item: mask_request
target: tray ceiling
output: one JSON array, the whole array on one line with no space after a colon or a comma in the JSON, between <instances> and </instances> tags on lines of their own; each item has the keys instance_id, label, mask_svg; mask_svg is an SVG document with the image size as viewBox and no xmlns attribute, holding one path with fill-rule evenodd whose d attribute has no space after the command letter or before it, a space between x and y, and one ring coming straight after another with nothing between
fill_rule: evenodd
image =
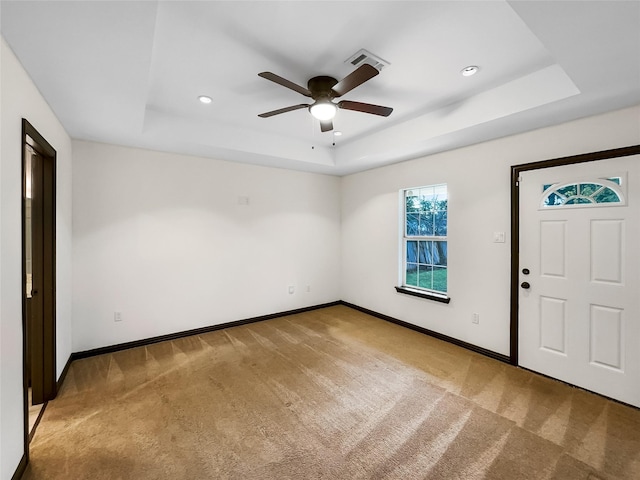
<instances>
[{"instance_id":1,"label":"tray ceiling","mask_svg":"<svg viewBox=\"0 0 640 480\"><path fill-rule=\"evenodd\" d=\"M0 2L3 36L73 138L294 169L342 175L640 103L640 2L632 2L380 1L345 2L301 1L57 2L5 1ZM318 121L303 109L264 119L257 114L308 101L304 96L257 76L268 70L305 87L308 79L321 74L341 79L356 68L346 60L363 47L389 62L379 75L340 98L394 107L390 118L340 110L333 123L343 136L320 132ZM480 71L472 77L461 76L462 68L476 64ZM213 98L211 105L203 105L196 99L201 94Z\"/></svg>"}]
</instances>

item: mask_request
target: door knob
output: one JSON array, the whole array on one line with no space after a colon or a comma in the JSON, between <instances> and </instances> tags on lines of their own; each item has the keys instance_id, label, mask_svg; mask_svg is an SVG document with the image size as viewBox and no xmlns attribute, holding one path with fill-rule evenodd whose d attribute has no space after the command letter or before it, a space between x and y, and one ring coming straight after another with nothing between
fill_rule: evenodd
<instances>
[{"instance_id":1,"label":"door knob","mask_svg":"<svg viewBox=\"0 0 640 480\"><path fill-rule=\"evenodd\" d=\"M530 288L530 284L527 282L523 282L522 284L521 282L521 287L524 289L528 289Z\"/></svg>"}]
</instances>

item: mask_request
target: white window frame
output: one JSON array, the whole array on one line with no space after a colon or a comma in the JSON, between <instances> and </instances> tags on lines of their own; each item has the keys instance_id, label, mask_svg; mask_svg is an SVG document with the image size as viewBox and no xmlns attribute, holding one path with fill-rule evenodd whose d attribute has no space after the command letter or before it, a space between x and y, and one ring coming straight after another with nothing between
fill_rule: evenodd
<instances>
[{"instance_id":1,"label":"white window frame","mask_svg":"<svg viewBox=\"0 0 640 480\"><path fill-rule=\"evenodd\" d=\"M399 272L398 281L400 286L395 288L397 292L434 300L449 304L450 299L448 295L449 285L449 279L447 278L447 292L411 285L407 285L406 279L407 263L407 246L409 241L442 241L447 242L447 258L449 253L448 231L449 215L449 191L448 184L444 183L437 183L439 184L423 185L418 187L408 188L404 188L399 191L399 265ZM445 187L447 194L447 235L427 235L408 235L406 228L407 226L406 197L408 192L424 189L435 188L438 187ZM448 278L449 268L449 262L447 261L446 269Z\"/></svg>"}]
</instances>

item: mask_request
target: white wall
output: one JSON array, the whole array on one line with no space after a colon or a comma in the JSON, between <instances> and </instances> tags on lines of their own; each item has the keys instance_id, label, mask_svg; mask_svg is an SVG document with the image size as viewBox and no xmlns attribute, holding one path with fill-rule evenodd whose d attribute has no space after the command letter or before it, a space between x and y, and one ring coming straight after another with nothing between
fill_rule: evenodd
<instances>
[{"instance_id":1,"label":"white wall","mask_svg":"<svg viewBox=\"0 0 640 480\"><path fill-rule=\"evenodd\" d=\"M73 348L75 352L339 300L340 228L340 178L333 177L80 141L73 141L73 233L74 243ZM249 197L249 205L239 205L239 197ZM122 322L114 322L115 311L121 312ZM288 285L295 285L295 294L288 294Z\"/></svg>"},{"instance_id":2,"label":"white wall","mask_svg":"<svg viewBox=\"0 0 640 480\"><path fill-rule=\"evenodd\" d=\"M509 354L510 212L510 165L530 162L626 146L640 143L640 106L522 134L344 177L342 184L342 254L341 295L343 300L479 346L503 354ZM399 238L399 211L398 190L405 188L447 182L449 194L449 294L452 299L449 305L396 293L393 287L398 284ZM506 232L507 243L493 243L493 232ZM480 314L480 323L476 325L471 322L474 311Z\"/></svg>"},{"instance_id":3,"label":"white wall","mask_svg":"<svg viewBox=\"0 0 640 480\"><path fill-rule=\"evenodd\" d=\"M59 376L71 353L71 140L14 55L2 38L0 48L0 88L1 110L0 135L0 378L0 479L11 478L24 452L23 437L23 375L22 320L21 211L22 179L21 162L22 118L26 118L57 151L57 228L56 243L57 292L56 301L57 331L57 368Z\"/></svg>"}]
</instances>

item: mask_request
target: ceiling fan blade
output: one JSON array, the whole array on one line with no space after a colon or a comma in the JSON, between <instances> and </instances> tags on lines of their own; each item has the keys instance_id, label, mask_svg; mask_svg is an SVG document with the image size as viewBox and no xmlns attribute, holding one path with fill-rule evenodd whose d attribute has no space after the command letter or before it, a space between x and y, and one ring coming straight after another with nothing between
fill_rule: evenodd
<instances>
[{"instance_id":1,"label":"ceiling fan blade","mask_svg":"<svg viewBox=\"0 0 640 480\"><path fill-rule=\"evenodd\" d=\"M333 130L333 124L331 119L323 121L320 121L321 131L324 132L330 131Z\"/></svg>"},{"instance_id":2,"label":"ceiling fan blade","mask_svg":"<svg viewBox=\"0 0 640 480\"><path fill-rule=\"evenodd\" d=\"M338 108L355 111L377 115L387 117L393 112L393 108L358 102L350 101L341 101L337 104Z\"/></svg>"},{"instance_id":3,"label":"ceiling fan blade","mask_svg":"<svg viewBox=\"0 0 640 480\"><path fill-rule=\"evenodd\" d=\"M269 72L262 72L257 75L263 78L295 91L307 97L311 97L311 93L308 89L298 85L273 73Z\"/></svg>"},{"instance_id":4,"label":"ceiling fan blade","mask_svg":"<svg viewBox=\"0 0 640 480\"><path fill-rule=\"evenodd\" d=\"M332 90L337 98L338 97L343 95L364 83L379 74L379 71L374 67L368 64L363 64L332 87Z\"/></svg>"},{"instance_id":5,"label":"ceiling fan blade","mask_svg":"<svg viewBox=\"0 0 640 480\"><path fill-rule=\"evenodd\" d=\"M262 118L267 118L276 115L296 110L304 108L308 108L310 106L307 104L300 104L292 106L283 108L276 110L271 111L260 114L258 116Z\"/></svg>"}]
</instances>

